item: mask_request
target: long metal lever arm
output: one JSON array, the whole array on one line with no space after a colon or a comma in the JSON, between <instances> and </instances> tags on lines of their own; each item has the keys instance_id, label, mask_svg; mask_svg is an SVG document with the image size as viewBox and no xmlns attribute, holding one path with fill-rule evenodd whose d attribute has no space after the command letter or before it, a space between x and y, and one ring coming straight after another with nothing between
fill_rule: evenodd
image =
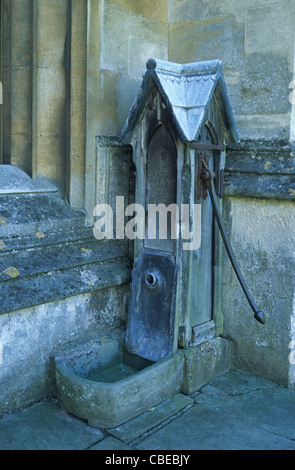
<instances>
[{"instance_id":1,"label":"long metal lever arm","mask_svg":"<svg viewBox=\"0 0 295 470\"><path fill-rule=\"evenodd\" d=\"M238 278L242 288L248 300L251 307L254 312L254 317L260 324L265 324L265 317L263 312L258 309L254 301L244 280L241 272L235 257L232 247L226 232L221 213L218 205L217 196L215 191L214 182L214 174L208 167L205 162L203 162L207 170L210 174L210 178L207 173L207 178L203 178L207 180L208 188L214 212L215 217L217 221L221 234L224 244L231 262L234 270Z\"/></svg>"}]
</instances>

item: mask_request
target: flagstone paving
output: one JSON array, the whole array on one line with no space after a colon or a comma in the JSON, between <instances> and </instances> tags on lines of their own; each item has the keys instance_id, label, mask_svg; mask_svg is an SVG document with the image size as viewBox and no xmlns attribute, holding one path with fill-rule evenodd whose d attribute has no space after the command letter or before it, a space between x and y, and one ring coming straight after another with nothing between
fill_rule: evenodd
<instances>
[{"instance_id":1,"label":"flagstone paving","mask_svg":"<svg viewBox=\"0 0 295 470\"><path fill-rule=\"evenodd\" d=\"M67 414L61 410L55 400L45 400L16 413L6 414L0 421L0 450L87 450L132 451L225 450L295 450L295 391L285 389L274 383L235 371L230 371L212 382L190 397L179 394L115 429L101 430L90 427L85 422Z\"/></svg>"}]
</instances>

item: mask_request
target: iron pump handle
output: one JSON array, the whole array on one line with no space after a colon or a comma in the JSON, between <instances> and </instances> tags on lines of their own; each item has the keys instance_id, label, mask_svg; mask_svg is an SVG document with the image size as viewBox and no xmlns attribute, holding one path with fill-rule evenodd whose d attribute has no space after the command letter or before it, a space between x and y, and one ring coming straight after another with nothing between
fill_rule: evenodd
<instances>
[{"instance_id":1,"label":"iron pump handle","mask_svg":"<svg viewBox=\"0 0 295 470\"><path fill-rule=\"evenodd\" d=\"M227 252L234 270L237 276L243 290L254 313L254 317L260 324L265 324L265 317L263 312L258 309L248 288L245 282L241 272L232 248L230 241L226 232L224 224L217 200L217 196L215 190L214 183L215 173L211 170L203 158L202 162L203 166L203 171L200 176L205 183L209 193L213 208L215 217Z\"/></svg>"}]
</instances>

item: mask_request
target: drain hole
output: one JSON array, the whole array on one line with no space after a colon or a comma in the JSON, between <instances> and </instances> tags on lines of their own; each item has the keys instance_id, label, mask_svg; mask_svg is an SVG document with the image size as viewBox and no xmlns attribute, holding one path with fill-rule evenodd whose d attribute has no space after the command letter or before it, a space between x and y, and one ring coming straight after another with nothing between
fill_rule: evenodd
<instances>
[{"instance_id":1,"label":"drain hole","mask_svg":"<svg viewBox=\"0 0 295 470\"><path fill-rule=\"evenodd\" d=\"M145 282L147 286L151 288L155 288L157 286L158 282L158 280L156 276L152 273L147 273L145 277Z\"/></svg>"}]
</instances>

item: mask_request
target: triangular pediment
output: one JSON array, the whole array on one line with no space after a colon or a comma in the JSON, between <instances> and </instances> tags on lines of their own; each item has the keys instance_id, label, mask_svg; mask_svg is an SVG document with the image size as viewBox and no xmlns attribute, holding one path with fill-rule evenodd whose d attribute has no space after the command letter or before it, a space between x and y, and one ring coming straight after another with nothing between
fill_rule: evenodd
<instances>
[{"instance_id":1,"label":"triangular pediment","mask_svg":"<svg viewBox=\"0 0 295 470\"><path fill-rule=\"evenodd\" d=\"M135 128L144 110L153 86L157 87L171 115L172 119L182 141L194 142L198 140L199 134L206 118L207 112L213 99L215 99L227 143L235 143L239 141L239 137L222 70L222 63L218 61L201 62L181 65L154 59L150 59L147 63L147 70L140 90L130 112L121 135L123 142L130 142Z\"/></svg>"}]
</instances>

